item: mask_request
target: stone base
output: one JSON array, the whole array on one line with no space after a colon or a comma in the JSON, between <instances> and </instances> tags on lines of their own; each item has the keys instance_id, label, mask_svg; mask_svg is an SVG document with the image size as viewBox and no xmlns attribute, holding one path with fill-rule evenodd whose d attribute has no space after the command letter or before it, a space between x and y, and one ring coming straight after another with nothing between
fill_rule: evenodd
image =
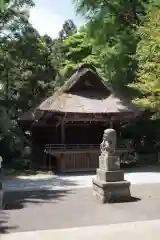
<instances>
[{"instance_id":1,"label":"stone base","mask_svg":"<svg viewBox=\"0 0 160 240\"><path fill-rule=\"evenodd\" d=\"M108 182L115 182L124 181L124 172L123 170L111 171L107 171L103 169L98 168L97 171L97 181Z\"/></svg>"},{"instance_id":2,"label":"stone base","mask_svg":"<svg viewBox=\"0 0 160 240\"><path fill-rule=\"evenodd\" d=\"M104 203L122 202L126 202L131 200L130 187L130 182L126 181L112 182L104 182L100 181L96 178L92 180L93 186L93 193L99 201L99 202Z\"/></svg>"},{"instance_id":3,"label":"stone base","mask_svg":"<svg viewBox=\"0 0 160 240\"><path fill-rule=\"evenodd\" d=\"M99 169L102 169L108 171L115 171L120 169L120 160L118 156L114 155L109 155L103 154L105 155L100 155L99 158Z\"/></svg>"}]
</instances>

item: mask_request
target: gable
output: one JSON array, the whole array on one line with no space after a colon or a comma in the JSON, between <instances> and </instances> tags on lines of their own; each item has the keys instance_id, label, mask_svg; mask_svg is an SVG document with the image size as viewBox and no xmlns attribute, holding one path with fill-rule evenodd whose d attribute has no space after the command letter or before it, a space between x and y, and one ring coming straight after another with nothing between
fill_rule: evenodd
<instances>
[{"instance_id":1,"label":"gable","mask_svg":"<svg viewBox=\"0 0 160 240\"><path fill-rule=\"evenodd\" d=\"M94 72L90 69L81 69L75 73L74 76L70 77L73 78L73 77L78 78L74 82L70 87L68 90L69 93L73 92L80 93L82 91L93 92L91 91L98 92L109 92L109 91L102 81L102 80L99 75L95 72Z\"/></svg>"}]
</instances>

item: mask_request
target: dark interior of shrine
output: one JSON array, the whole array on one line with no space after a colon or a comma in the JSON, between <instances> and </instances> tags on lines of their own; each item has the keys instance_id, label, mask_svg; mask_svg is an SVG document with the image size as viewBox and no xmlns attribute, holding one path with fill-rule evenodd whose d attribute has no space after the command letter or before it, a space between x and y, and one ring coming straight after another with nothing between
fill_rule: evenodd
<instances>
[{"instance_id":1,"label":"dark interior of shrine","mask_svg":"<svg viewBox=\"0 0 160 240\"><path fill-rule=\"evenodd\" d=\"M65 128L65 140L66 144L100 144L101 140L102 142L102 137L104 129L108 127L107 124L97 122L95 123L85 123L67 124Z\"/></svg>"},{"instance_id":2,"label":"dark interior of shrine","mask_svg":"<svg viewBox=\"0 0 160 240\"><path fill-rule=\"evenodd\" d=\"M64 135L65 135L63 144L75 144L73 145L80 144L100 144L102 140L103 133L105 129L110 127L110 123L108 122L72 122L74 123L69 122L64 124ZM47 124L49 125L39 126L35 126L32 130L32 141L37 144L60 144L62 143L61 130L61 125L59 124L58 126L54 125L51 125ZM119 135L118 126L113 125L115 126L114 127L117 131L117 135Z\"/></svg>"}]
</instances>

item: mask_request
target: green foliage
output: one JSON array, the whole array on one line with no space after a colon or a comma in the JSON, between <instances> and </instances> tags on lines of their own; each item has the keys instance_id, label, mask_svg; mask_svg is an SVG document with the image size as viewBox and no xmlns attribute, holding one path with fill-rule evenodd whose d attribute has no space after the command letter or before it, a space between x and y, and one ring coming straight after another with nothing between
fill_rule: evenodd
<instances>
[{"instance_id":1,"label":"green foliage","mask_svg":"<svg viewBox=\"0 0 160 240\"><path fill-rule=\"evenodd\" d=\"M59 33L59 38L62 40L71 35L72 35L77 32L77 30L76 26L73 21L69 19L70 20L66 20L63 25L62 29Z\"/></svg>"},{"instance_id":2,"label":"green foliage","mask_svg":"<svg viewBox=\"0 0 160 240\"><path fill-rule=\"evenodd\" d=\"M139 91L139 96L134 100L139 104L154 109L160 109L160 85L159 74L160 68L159 64L160 28L160 11L159 9L160 5L159 1L155 0L150 1L146 0L127 1L119 0L112 1L110 0L73 0L77 9L77 12L85 16L88 21L87 26L90 38L95 39L93 43L95 51L99 52L99 58L101 62L101 70L102 74L108 81L111 87L117 90L125 91L125 86L130 86Z\"/></svg>"},{"instance_id":3,"label":"green foliage","mask_svg":"<svg viewBox=\"0 0 160 240\"><path fill-rule=\"evenodd\" d=\"M36 105L40 100L46 96L50 88L53 88L53 83L56 72L51 62L51 49L52 41L48 36L41 37L33 28L28 21L28 8L33 6L33 2L29 0L23 0L19 1L8 1L8 3L0 14L0 88L0 99L1 103L0 116L0 154L4 156L5 159L10 160L15 156L13 155L22 152L23 140L23 135L18 126L16 121L19 113L25 111L30 107Z\"/></svg>"},{"instance_id":4,"label":"green foliage","mask_svg":"<svg viewBox=\"0 0 160 240\"><path fill-rule=\"evenodd\" d=\"M69 37L64 41L63 46L63 50L66 57L66 59L64 62L65 67L66 69L69 68L72 70L78 67L80 64L85 63L89 63L95 65L97 68L97 62L95 61L95 57L93 53L93 50L91 42L88 41L87 37L87 33L83 32L79 32L79 33L73 35Z\"/></svg>"},{"instance_id":5,"label":"green foliage","mask_svg":"<svg viewBox=\"0 0 160 240\"><path fill-rule=\"evenodd\" d=\"M26 28L23 32L23 36L19 36L17 39L9 41L5 44L2 49L3 54L1 58L1 73L3 77L4 84L6 84L7 90L7 103L11 102L13 107L13 100L15 103L15 107L24 110L34 104L34 105L46 96L48 89L53 87L52 81L55 74L54 69L51 64L50 53L49 47L43 38L38 35L32 28Z\"/></svg>"},{"instance_id":6,"label":"green foliage","mask_svg":"<svg viewBox=\"0 0 160 240\"><path fill-rule=\"evenodd\" d=\"M147 0L126 1L120 0L110 1L112 0L73 0L77 8L77 11L84 15L88 20L88 25L89 33L91 37L95 38L95 42L98 46L100 51L100 58L103 65L103 70L112 87L118 89L123 89L123 85L124 86L133 81L134 77L135 77L134 73L137 65L134 57L138 40L135 33L142 16L145 14L145 8L144 4L148 2Z\"/></svg>"},{"instance_id":7,"label":"green foliage","mask_svg":"<svg viewBox=\"0 0 160 240\"><path fill-rule=\"evenodd\" d=\"M0 3L0 10L2 13L5 9L7 5L8 1L6 0L1 0Z\"/></svg>"},{"instance_id":8,"label":"green foliage","mask_svg":"<svg viewBox=\"0 0 160 240\"><path fill-rule=\"evenodd\" d=\"M144 106L148 107L152 109L156 109L160 112L160 80L159 75L160 77L160 61L159 63L160 55L160 4L156 6L152 3L148 11L148 15L147 15L145 23L140 27L138 32L141 40L138 44L137 49L137 58L139 62L139 67L137 73L137 77L135 83L130 86L140 91L140 96L134 101Z\"/></svg>"},{"instance_id":9,"label":"green foliage","mask_svg":"<svg viewBox=\"0 0 160 240\"><path fill-rule=\"evenodd\" d=\"M3 39L11 38L15 37L20 34L21 34L22 30L30 23L28 22L29 16L29 8L34 6L34 4L32 0L18 0L20 1L14 0L9 0L4 2L5 4L5 8L4 6L3 11L0 11L0 41L3 41Z\"/></svg>"},{"instance_id":10,"label":"green foliage","mask_svg":"<svg viewBox=\"0 0 160 240\"><path fill-rule=\"evenodd\" d=\"M4 158L5 162L10 162L11 159L17 155L19 155L23 150L23 145L24 139L22 131L21 131L17 125L17 123L15 120L11 120L8 115L4 107L0 107L0 152L2 157Z\"/></svg>"},{"instance_id":11,"label":"green foliage","mask_svg":"<svg viewBox=\"0 0 160 240\"><path fill-rule=\"evenodd\" d=\"M88 38L87 32L83 30L79 31L79 32L69 36L60 43L58 44L61 44L61 53L63 52L63 56L61 55L61 63L59 66L59 75L57 79L56 85L58 86L64 83L65 80L70 76L74 69L78 68L82 63L88 63L93 65L98 68L99 66L100 68L100 63L98 58L95 54L94 49L93 49L91 40L89 39Z\"/></svg>"}]
</instances>

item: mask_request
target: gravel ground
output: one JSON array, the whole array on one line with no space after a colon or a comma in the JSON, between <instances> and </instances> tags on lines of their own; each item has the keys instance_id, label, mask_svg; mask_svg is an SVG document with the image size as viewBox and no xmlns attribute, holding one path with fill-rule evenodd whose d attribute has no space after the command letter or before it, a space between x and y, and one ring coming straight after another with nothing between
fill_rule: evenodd
<instances>
[{"instance_id":1,"label":"gravel ground","mask_svg":"<svg viewBox=\"0 0 160 240\"><path fill-rule=\"evenodd\" d=\"M5 210L0 212L0 231L4 233L9 232L33 231L35 230L54 229L78 227L97 225L103 225L127 222L150 220L160 219L160 190L160 184L145 184L143 185L132 185L131 190L132 195L134 198L132 202L126 203L119 203L102 205L98 203L92 194L92 188L87 188L56 191L31 191L7 192L5 195L5 201L6 205Z\"/></svg>"}]
</instances>

